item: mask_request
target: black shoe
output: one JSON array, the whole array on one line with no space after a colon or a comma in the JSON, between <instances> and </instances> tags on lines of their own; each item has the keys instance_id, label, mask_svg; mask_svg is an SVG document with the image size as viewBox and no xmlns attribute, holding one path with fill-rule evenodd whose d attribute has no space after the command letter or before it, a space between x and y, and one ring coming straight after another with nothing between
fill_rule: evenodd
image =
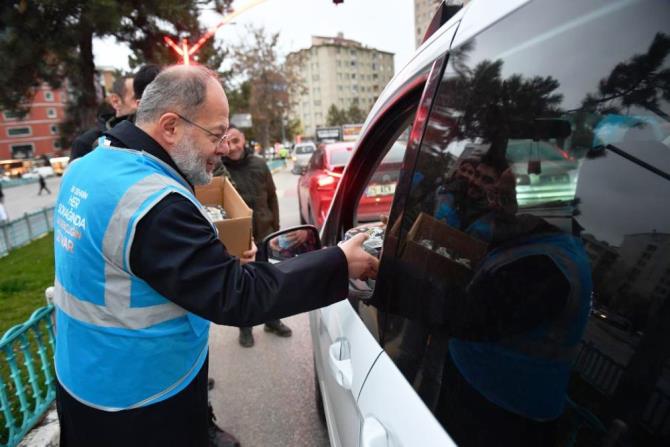
<instances>
[{"instance_id":1,"label":"black shoe","mask_svg":"<svg viewBox=\"0 0 670 447\"><path fill-rule=\"evenodd\" d=\"M209 446L214 447L240 447L239 441L231 434L223 430L217 426L214 422L216 418L213 413L212 407L210 405L209 409L210 415L208 427L208 434Z\"/></svg>"},{"instance_id":2,"label":"black shoe","mask_svg":"<svg viewBox=\"0 0 670 447\"><path fill-rule=\"evenodd\" d=\"M254 340L252 332L252 328L240 328L239 337L239 344L244 347L248 348L253 347L254 343Z\"/></svg>"},{"instance_id":3,"label":"black shoe","mask_svg":"<svg viewBox=\"0 0 670 447\"><path fill-rule=\"evenodd\" d=\"M271 332L281 337L290 337L292 334L292 330L287 326L280 320L274 320L265 323L264 330L267 332Z\"/></svg>"}]
</instances>

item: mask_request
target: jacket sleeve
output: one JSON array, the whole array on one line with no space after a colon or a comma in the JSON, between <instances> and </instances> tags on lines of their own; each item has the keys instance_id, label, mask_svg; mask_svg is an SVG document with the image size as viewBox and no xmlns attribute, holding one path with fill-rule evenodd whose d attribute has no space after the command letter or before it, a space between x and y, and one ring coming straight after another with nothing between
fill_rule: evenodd
<instances>
[{"instance_id":1,"label":"jacket sleeve","mask_svg":"<svg viewBox=\"0 0 670 447\"><path fill-rule=\"evenodd\" d=\"M85 155L92 151L97 145L97 139L103 135L102 131L96 128L88 130L75 139L72 144L71 150L70 161L72 161Z\"/></svg>"},{"instance_id":2,"label":"jacket sleeve","mask_svg":"<svg viewBox=\"0 0 670 447\"><path fill-rule=\"evenodd\" d=\"M326 306L347 297L348 288L346 259L340 248L334 247L310 253L276 264L258 262L241 266L237 258L231 256L216 236L208 222L189 200L177 194L170 194L154 207L138 224L131 247L130 264L133 273L165 297L191 312L216 323L238 326L248 326Z\"/></svg>"}]
</instances>

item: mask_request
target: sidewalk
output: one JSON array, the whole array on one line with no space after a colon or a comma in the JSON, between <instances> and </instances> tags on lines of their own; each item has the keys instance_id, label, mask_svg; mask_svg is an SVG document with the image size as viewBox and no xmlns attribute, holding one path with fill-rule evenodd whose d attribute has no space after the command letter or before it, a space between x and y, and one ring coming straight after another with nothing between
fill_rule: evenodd
<instances>
[{"instance_id":1,"label":"sidewalk","mask_svg":"<svg viewBox=\"0 0 670 447\"><path fill-rule=\"evenodd\" d=\"M44 193L40 196L36 195L39 189L38 183L24 185L3 189L4 195L4 204L10 220L20 218L23 214L37 211L47 207L51 207L54 205L61 181L61 177L49 177L46 181L47 186L51 192L51 195Z\"/></svg>"}]
</instances>

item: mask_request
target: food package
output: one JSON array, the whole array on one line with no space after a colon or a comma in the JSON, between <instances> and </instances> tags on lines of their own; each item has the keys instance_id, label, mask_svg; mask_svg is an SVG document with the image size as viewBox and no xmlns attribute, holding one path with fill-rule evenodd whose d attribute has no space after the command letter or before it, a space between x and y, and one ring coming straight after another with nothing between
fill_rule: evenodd
<instances>
[{"instance_id":1,"label":"food package","mask_svg":"<svg viewBox=\"0 0 670 447\"><path fill-rule=\"evenodd\" d=\"M364 225L358 226L351 229L346 232L343 240L345 241L350 239L356 235L362 233L368 234L368 239L363 244L363 249L368 253L380 259L381 252L383 245L386 228L384 224L375 223L377 224Z\"/></svg>"},{"instance_id":2,"label":"food package","mask_svg":"<svg viewBox=\"0 0 670 447\"><path fill-rule=\"evenodd\" d=\"M211 205L205 206L205 210L206 210L211 220L215 222L224 220L228 218L226 210L224 209L222 205Z\"/></svg>"}]
</instances>

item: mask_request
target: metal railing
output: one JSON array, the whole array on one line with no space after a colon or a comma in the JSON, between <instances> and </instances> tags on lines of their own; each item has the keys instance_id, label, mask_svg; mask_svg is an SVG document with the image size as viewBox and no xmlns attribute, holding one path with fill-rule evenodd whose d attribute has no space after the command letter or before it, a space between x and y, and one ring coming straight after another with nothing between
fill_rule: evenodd
<instances>
[{"instance_id":1,"label":"metal railing","mask_svg":"<svg viewBox=\"0 0 670 447\"><path fill-rule=\"evenodd\" d=\"M54 207L49 207L33 213L26 213L21 218L15 219L0 225L0 256L4 256L14 249L25 245L49 232L53 229L53 219Z\"/></svg>"},{"instance_id":2,"label":"metal railing","mask_svg":"<svg viewBox=\"0 0 670 447\"><path fill-rule=\"evenodd\" d=\"M53 360L54 346L54 329L52 321L53 304L37 309L27 321L9 329L0 340L0 447L15 447L34 425L40 420L55 398L55 377Z\"/></svg>"}]
</instances>

